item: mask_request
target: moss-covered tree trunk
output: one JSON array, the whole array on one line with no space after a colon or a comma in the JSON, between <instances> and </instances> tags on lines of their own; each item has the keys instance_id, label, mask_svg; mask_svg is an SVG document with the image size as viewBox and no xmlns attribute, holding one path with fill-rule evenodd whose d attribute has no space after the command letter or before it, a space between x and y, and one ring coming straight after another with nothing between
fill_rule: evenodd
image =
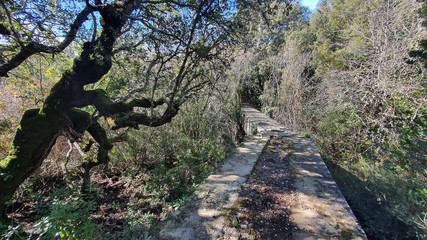
<instances>
[{"instance_id":1,"label":"moss-covered tree trunk","mask_svg":"<svg viewBox=\"0 0 427 240\"><path fill-rule=\"evenodd\" d=\"M4 218L4 203L12 198L12 196L21 183L35 170L40 166L43 160L48 154L60 132L61 125L64 126L63 120L46 115L39 114L39 109L33 109L27 111L23 116L8 156L0 162L1 171L0 186L0 202L3 206L0 208Z\"/></svg>"},{"instance_id":2,"label":"moss-covered tree trunk","mask_svg":"<svg viewBox=\"0 0 427 240\"><path fill-rule=\"evenodd\" d=\"M58 136L63 133L77 138L87 130L99 144L98 162L104 162L108 160L108 152L112 147L107 138L105 132L96 121L93 121L88 113L75 109L79 107L94 105L102 115L108 115L128 110L124 104L115 104L109 101L105 93L101 91L85 91L84 86L98 81L110 70L112 63L111 58L113 46L129 14L132 10L131 0L128 5L120 3L106 4L99 10L104 20L103 32L95 41L85 43L80 57L75 60L72 69L64 73L59 81L52 89L41 109L33 109L26 111L22 118L11 147L8 156L0 161L0 212L2 219L5 219L6 211L6 203L10 200L17 189L42 163L51 150ZM84 166L89 169L92 166Z\"/></svg>"},{"instance_id":3,"label":"moss-covered tree trunk","mask_svg":"<svg viewBox=\"0 0 427 240\"><path fill-rule=\"evenodd\" d=\"M111 117L114 122L113 130L121 128L132 127L136 128L140 125L154 127L169 123L177 114L181 104L213 79L204 68L217 69L217 66L201 66L201 62L210 61L219 57L218 63L223 66L221 50L227 37L224 31L231 31L230 22L220 15L229 4L225 1L208 0L187 2L122 0L108 1L95 0L86 2L86 6L77 16L64 40L56 46L46 46L37 42L21 43L20 51L10 58L8 62L0 65L0 76L7 76L8 72L18 66L34 53L52 53L61 52L76 36L77 31L91 13L98 12L103 18L99 21L103 31L94 30L92 40L83 44L83 49L79 57L75 59L71 69L63 73L61 78L54 86L40 109L28 110L22 118L8 156L0 161L0 215L5 218L5 206L21 183L38 168L49 153L57 138L61 134L78 139L87 131L97 143L98 151L97 159L81 164L85 171L83 185L88 182L90 168L108 161L108 152L113 146L108 138L105 130L97 121L98 117ZM143 38L132 46L140 46L145 40L154 44L156 49L150 50L155 55L144 76L145 80L154 79L151 98L134 99L127 102L113 102L103 90L84 90L85 85L96 83L110 70L112 65L113 47L117 39L123 32L140 31L142 25L146 27L142 32ZM154 100L158 79L162 79L170 85L171 92L165 93L163 97ZM97 117L93 118L85 112L78 109L91 105L97 109ZM163 70L175 66L177 71L172 74L162 74ZM182 17L177 17L167 11L181 12ZM157 65L157 69L154 78L150 78L153 68ZM129 47L122 45L116 49L118 52ZM154 113L153 109L161 105L165 106ZM141 111L134 108L145 108L151 111ZM98 22L94 14L94 26Z\"/></svg>"}]
</instances>

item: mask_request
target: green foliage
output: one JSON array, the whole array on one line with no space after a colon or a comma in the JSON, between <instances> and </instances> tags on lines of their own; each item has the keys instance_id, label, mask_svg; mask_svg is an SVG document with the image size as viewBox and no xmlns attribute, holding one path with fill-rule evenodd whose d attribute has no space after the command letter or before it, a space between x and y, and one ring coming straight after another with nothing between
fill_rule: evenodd
<instances>
[{"instance_id":1,"label":"green foliage","mask_svg":"<svg viewBox=\"0 0 427 240\"><path fill-rule=\"evenodd\" d=\"M71 151L66 156L74 170L82 166L85 172L84 181L88 179L90 169L111 159L111 170L130 179L131 184L140 184L139 179L144 179L142 185L157 199L168 200L177 204L211 171L220 163L233 147L238 130L238 105L233 94L235 87L223 82L228 56L223 54L232 32L233 1L191 1L187 4L157 1L142 5L134 1L111 1L107 8L93 6L103 3L96 2L35 0L28 1L3 1L0 7L1 28L14 33L2 35L3 41L0 47L0 76L9 76L27 106L20 108L38 107L28 111L23 119L9 157L4 160L1 167L14 170L0 176L2 180L14 180L13 185L6 182L3 186L0 210L4 213L3 203L10 199L17 187L44 162L44 166L65 165L62 150L69 147ZM92 222L91 217L95 204L89 197L74 190L56 190L49 198L51 204L38 206L42 217L34 227L35 231L31 237L45 239L93 239L100 229ZM151 213L139 211L137 204L130 203L129 225L148 224L152 219ZM45 160L57 138L62 133L76 144L58 146L57 156ZM78 147L80 158L73 159L72 150L82 139L89 140L88 148ZM149 128L169 123L176 115L179 108L182 112L170 126L154 129ZM71 117L70 111L84 113L85 121ZM2 119L0 129L2 135L8 127ZM110 153L112 142L123 141ZM145 125L142 133L127 129L136 128ZM195 106L182 104L189 99L193 101ZM198 98L194 93L202 91L203 97ZM8 232L16 232L19 228L11 227ZM4 109L4 101L0 101L0 109ZM20 116L19 112L14 109L13 114ZM121 119L126 124L118 126ZM155 101L164 98L168 101Z\"/></svg>"},{"instance_id":2,"label":"green foliage","mask_svg":"<svg viewBox=\"0 0 427 240\"><path fill-rule=\"evenodd\" d=\"M309 17L307 10L294 1L239 1L236 17L239 22L240 45L229 53L235 57L230 72L225 73L226 57L221 55L211 56L225 46L215 44L228 40L228 34L216 31L212 25L223 18L222 12L214 11L203 13L205 23L210 23L196 30L194 42L189 41L187 31L190 14L180 15L184 9L165 3L152 8L147 23L153 24L154 29L140 24L129 24L129 30L124 32L114 49L127 51L114 56L112 70L97 83L86 86L83 90L104 89L108 96L122 104L133 98L159 98L170 95L169 89L180 89L172 94L175 99L192 96L190 102L180 106L180 112L169 125L157 128L143 127L141 132L127 129L107 133L111 140L121 134L128 137L111 151L111 169L129 180L129 185L139 185L141 192L129 201L127 219L129 231L121 236L125 239L140 236L150 227L155 228L154 214L140 210L140 202L169 202L174 209L190 194L203 178L219 165L233 147L239 133L239 103L251 103L290 127L295 128L314 140L321 150L328 165L344 169L335 171L336 180L344 185L344 193L373 239L424 237L427 195L426 184L426 139L427 133L425 75L421 68L426 62L427 40L414 44L427 35L418 28L416 0L345 0L322 0L319 9ZM52 204L44 206L43 218L37 224L37 233L42 239L57 238L82 239L92 238L98 229L89 218L95 203L76 191L67 189L52 196ZM40 106L53 83L71 64L71 53L53 57L30 57L10 79L21 89L23 100L30 106ZM13 27L6 21L0 24L22 30L22 36L32 39L34 33L39 33L38 39L51 39L58 26L69 26L73 15L84 5L78 5L68 10L66 1L57 6L52 1L38 0L28 6L37 8L34 13L48 13L45 24L40 23L37 14L26 20L37 24L22 24L23 15L16 15ZM11 127L17 125L12 118L0 119L0 146L5 155ZM134 115L154 119L163 114L167 106L152 106L147 108L135 107ZM113 114L105 120L101 116L104 112L90 105L83 108L106 127L114 126L114 118L126 113ZM95 27L102 28L96 16L92 18L93 26L86 24L78 31L79 41L85 41L93 31L94 39L98 37ZM2 226L4 239L20 236L22 228L18 226ZM9 59L18 50L17 45L0 53L0 62ZM6 5L12 10L26 10L10 1ZM210 88L198 89L199 81L212 83ZM427 12L426 1L418 12L424 17ZM201 95L195 98L192 91L185 91L192 88L201 90ZM96 51L87 56L92 60L102 58ZM69 51L82 52L78 41ZM71 17L56 23L54 15ZM7 109L6 101L0 98L0 109ZM174 12L169 19L160 15L164 12ZM5 8L0 8L0 15L6 19ZM393 222L392 231L383 222ZM142 198L143 193L152 196L150 200ZM192 42L187 47L176 42ZM38 27L37 31L26 29L30 26ZM164 33L158 31L157 26L163 26ZM192 6L200 2L188 1ZM135 46L126 40L135 40ZM103 108L110 104L98 104ZM211 30L211 35L203 35Z\"/></svg>"},{"instance_id":3,"label":"green foliage","mask_svg":"<svg viewBox=\"0 0 427 240\"><path fill-rule=\"evenodd\" d=\"M94 210L95 202L94 200L88 200L88 196L79 192L74 189L55 189L50 202L45 205L40 206L39 212L44 216L35 224L35 232L32 234L38 237L38 239L91 239L98 235L100 232L99 226L91 220L91 214Z\"/></svg>"},{"instance_id":4,"label":"green foliage","mask_svg":"<svg viewBox=\"0 0 427 240\"><path fill-rule=\"evenodd\" d=\"M239 82L238 92L242 102L250 104L258 108L262 107L262 101L260 98L264 91L264 87L269 80L273 72L275 56L280 54L282 48L285 43L290 32L294 29L298 29L307 22L308 9L292 1L282 1L270 0L261 2L249 2L248 5L244 5L237 16L243 26L241 40L242 43L238 51L237 49L235 61L232 66L233 69L231 79Z\"/></svg>"},{"instance_id":5,"label":"green foliage","mask_svg":"<svg viewBox=\"0 0 427 240\"><path fill-rule=\"evenodd\" d=\"M2 222L0 222L0 235L1 239L8 240L18 240L25 239L26 237L26 235L24 231L23 230L23 226L20 224L16 225L12 224L5 224Z\"/></svg>"},{"instance_id":6,"label":"green foliage","mask_svg":"<svg viewBox=\"0 0 427 240\"><path fill-rule=\"evenodd\" d=\"M326 136L336 135L345 136L351 136L360 125L360 121L354 111L350 110L343 111L335 112L330 114L322 121L316 126L317 130Z\"/></svg>"},{"instance_id":7,"label":"green foliage","mask_svg":"<svg viewBox=\"0 0 427 240\"><path fill-rule=\"evenodd\" d=\"M137 198L132 198L129 200L128 207L128 212L126 216L127 224L131 227L143 226L144 227L148 226L152 224L154 220L153 214L149 212L145 213L138 209L138 203L139 199Z\"/></svg>"},{"instance_id":8,"label":"green foliage","mask_svg":"<svg viewBox=\"0 0 427 240\"><path fill-rule=\"evenodd\" d=\"M410 92L410 98L404 97L401 93L395 92L387 102L394 107L395 113L394 117L387 118L382 129L377 125L370 129L370 136L385 139L382 141L385 152L389 153L390 158L387 162L387 167L391 170L396 170L396 166L409 172L421 174L426 174L425 169L422 167L427 163L424 157L427 153L427 107L419 104L413 100L426 97L424 87L420 89Z\"/></svg>"},{"instance_id":9,"label":"green foliage","mask_svg":"<svg viewBox=\"0 0 427 240\"><path fill-rule=\"evenodd\" d=\"M124 175L131 186L138 187L141 191L129 200L126 218L127 223L124 230L118 238L129 239L144 235L149 231L156 231L158 225L153 213L143 210L140 206L151 206L155 208L158 203L166 203L162 212L161 221L166 219L172 208L176 210L206 176L220 164L223 160L234 148L238 131L238 122L240 118L240 109L234 92L230 90L233 86L220 84L214 89L206 89L199 98L194 98L191 104L184 104L180 112L170 124L155 128L144 128L140 131L129 131L126 141L117 145L111 154L111 164Z\"/></svg>"},{"instance_id":10,"label":"green foliage","mask_svg":"<svg viewBox=\"0 0 427 240\"><path fill-rule=\"evenodd\" d=\"M329 168L343 193L368 236L372 239L379 239L383 240L390 239L396 240L405 239L416 239L417 234L422 239L422 233L412 221L417 219L413 212L402 212L403 209L414 211L413 202L409 202L413 196L410 181L402 181L403 177L393 173L380 167L376 167L362 158L359 162L348 165L344 168L333 164L329 164ZM414 219L407 218L414 215ZM353 174L358 172L358 176ZM403 192L401 188L406 188Z\"/></svg>"},{"instance_id":11,"label":"green foliage","mask_svg":"<svg viewBox=\"0 0 427 240\"><path fill-rule=\"evenodd\" d=\"M322 149L323 153L338 159L345 159L345 161L357 161L358 159L356 153L360 152L365 147L361 138L358 134L363 126L361 121L353 110L347 110L345 111L340 111L329 114L316 125L314 138L319 147Z\"/></svg>"},{"instance_id":12,"label":"green foliage","mask_svg":"<svg viewBox=\"0 0 427 240\"><path fill-rule=\"evenodd\" d=\"M426 210L422 212L419 220L420 220L421 224L419 225L425 224L425 220L427 217L427 188L419 188L417 192L416 193L416 204L422 208Z\"/></svg>"},{"instance_id":13,"label":"green foliage","mask_svg":"<svg viewBox=\"0 0 427 240\"><path fill-rule=\"evenodd\" d=\"M321 1L316 12L310 16L308 25L303 24L298 28L291 29L286 33L288 37L280 47L279 54L267 51L253 51L254 56L263 54L262 61L258 61L258 66L262 63L264 67L261 99L262 109L286 125L310 135L325 157L329 166L337 165L346 169L354 178L365 182L340 178L341 171L336 172L335 179L351 189L353 183L355 189L369 187L369 193L373 198L359 200L361 193L348 191L344 193L364 225L370 238L377 239L422 238L427 226L421 221L424 217L425 207L422 203L422 190L426 184L426 160L427 152L425 71L420 69L425 62L426 40L413 44L426 37L425 30L419 29L418 8L421 4L415 0L402 1L352 0L342 1L328 0ZM394 222L395 230L379 222L386 213L390 214L385 221ZM375 210L378 197L384 207L376 213L369 213ZM425 8L419 11L425 15ZM425 0L422 6L427 9ZM268 65L264 59L269 59Z\"/></svg>"},{"instance_id":14,"label":"green foliage","mask_svg":"<svg viewBox=\"0 0 427 240\"><path fill-rule=\"evenodd\" d=\"M127 171L125 174L140 174L146 171L150 176L149 182L146 189L169 201L178 199L189 192L194 190L194 186L206 177L228 154L233 148L233 143L234 139L230 137L229 129L226 124L237 124L229 117L234 117L233 109L232 105L224 105L232 108L228 110L230 115L225 115L217 110L210 112L203 112L206 102L202 99L195 104L187 105L170 125L154 129L148 128L141 132L134 132L129 135L125 145L121 145L119 151L114 151L114 154L121 154L113 157L112 161L115 162L115 158L121 157L117 165L125 164ZM226 110L221 107L221 111ZM127 162L122 160L127 158Z\"/></svg>"},{"instance_id":15,"label":"green foliage","mask_svg":"<svg viewBox=\"0 0 427 240\"><path fill-rule=\"evenodd\" d=\"M0 120L0 133L6 132L11 126L12 125L10 121L6 120Z\"/></svg>"},{"instance_id":16,"label":"green foliage","mask_svg":"<svg viewBox=\"0 0 427 240\"><path fill-rule=\"evenodd\" d=\"M73 187L62 189L55 189L49 196L35 195L34 197L39 200L36 207L37 215L41 217L36 223L31 234L24 232L23 225L11 223L0 223L0 235L2 239L92 239L99 236L100 232L100 226L95 223L91 220L91 215L94 210L95 202L92 198L99 196L99 191L93 190L97 186L91 186L87 194L83 194Z\"/></svg>"},{"instance_id":17,"label":"green foliage","mask_svg":"<svg viewBox=\"0 0 427 240\"><path fill-rule=\"evenodd\" d=\"M419 48L414 50L411 50L409 53L410 57L417 58L424 64L424 68L427 69L427 39L422 39L419 43ZM422 6L418 10L419 15L424 19L423 23L424 27L427 27L427 2L425 0L421 1L423 2ZM415 63L415 61L413 60L409 60L410 65Z\"/></svg>"},{"instance_id":18,"label":"green foliage","mask_svg":"<svg viewBox=\"0 0 427 240\"><path fill-rule=\"evenodd\" d=\"M1 171L8 174L1 177L0 217L4 217L5 205L22 182L39 167L50 152L58 136L64 133L68 138L78 141L90 134L98 151L95 158L88 157L81 165L85 172L83 178L86 184L91 169L109 161L109 152L113 147L110 141L117 142L115 129L125 132L128 127L138 129L139 125L154 127L169 123L177 114L183 103L208 85L217 85L229 61L225 50L234 31L233 12L236 3L227 1L190 1L189 5L181 2L158 1L142 4L137 1L110 1L107 8L96 6L104 3L96 2L35 0L30 2L18 0L1 2L0 11L0 32L2 39L0 46L0 77L11 77L15 86L28 91L22 99L26 102L35 101L24 108L30 108L23 117L10 150L4 159L2 151ZM86 117L85 124L69 115L75 111L77 107ZM101 127L102 117L108 118ZM4 101L0 101L2 110Z\"/></svg>"}]
</instances>

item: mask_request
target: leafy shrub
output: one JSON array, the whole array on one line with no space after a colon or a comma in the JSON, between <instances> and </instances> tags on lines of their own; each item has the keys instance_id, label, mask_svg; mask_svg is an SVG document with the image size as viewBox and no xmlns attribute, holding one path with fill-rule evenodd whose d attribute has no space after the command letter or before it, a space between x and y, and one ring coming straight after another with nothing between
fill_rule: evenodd
<instances>
[{"instance_id":1,"label":"leafy shrub","mask_svg":"<svg viewBox=\"0 0 427 240\"><path fill-rule=\"evenodd\" d=\"M24 239L25 239L26 234L23 232L23 228L21 224L15 225L16 224L12 224L8 225L1 222L0 223L0 238L5 240Z\"/></svg>"},{"instance_id":2,"label":"leafy shrub","mask_svg":"<svg viewBox=\"0 0 427 240\"><path fill-rule=\"evenodd\" d=\"M100 230L98 225L91 221L91 214L94 210L95 202L94 200L88 200L86 195L78 192L73 189L56 189L53 195L52 201L43 206L39 207L44 216L39 220L35 226L35 232L32 234L38 237L38 239L92 239Z\"/></svg>"},{"instance_id":3,"label":"leafy shrub","mask_svg":"<svg viewBox=\"0 0 427 240\"><path fill-rule=\"evenodd\" d=\"M323 153L336 159L345 159L351 161L357 161L361 155L357 155L364 146L361 134L362 123L354 111L350 110L345 111L340 111L334 112L328 115L318 123L314 129L315 133L313 137L315 138L316 142L322 150Z\"/></svg>"}]
</instances>

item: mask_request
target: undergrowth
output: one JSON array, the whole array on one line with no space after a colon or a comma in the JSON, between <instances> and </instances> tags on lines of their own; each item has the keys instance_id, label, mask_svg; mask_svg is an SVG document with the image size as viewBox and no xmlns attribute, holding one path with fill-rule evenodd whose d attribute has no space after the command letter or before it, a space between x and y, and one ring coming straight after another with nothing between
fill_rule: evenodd
<instances>
[{"instance_id":1,"label":"undergrowth","mask_svg":"<svg viewBox=\"0 0 427 240\"><path fill-rule=\"evenodd\" d=\"M325 160L344 195L363 226L370 239L427 239L427 174L425 166L426 147L426 123L424 114L417 115L407 108L405 112L397 112L395 117L388 119L381 125L375 125L367 129L360 119L352 117L351 111L335 113L326 118L317 125L312 135L317 145L325 157ZM425 111L421 106L418 111Z\"/></svg>"},{"instance_id":2,"label":"undergrowth","mask_svg":"<svg viewBox=\"0 0 427 240\"><path fill-rule=\"evenodd\" d=\"M180 112L171 123L157 128L145 127L138 131L126 130L124 140L117 143L109 155L111 159L108 165L98 166L93 172L98 182L108 180L102 187L93 185L83 193L79 186L82 173L80 166L82 158L95 155L96 151L85 152L83 157L74 147L69 157L63 157L70 144L63 139L58 140L57 145L37 173L25 183L17 193L12 204L17 205L30 204L28 212L14 209L10 214L18 214L20 217L12 217L13 222L0 224L0 235L2 239L143 239L159 231L162 222L186 200L197 187L234 149L234 144L238 142L240 116L239 107L230 93L223 91L196 99L191 103L183 105ZM108 192L112 183L123 183L123 187L115 188L116 200L107 202ZM106 226L108 214L121 214L110 226ZM68 161L65 169L64 161Z\"/></svg>"}]
</instances>

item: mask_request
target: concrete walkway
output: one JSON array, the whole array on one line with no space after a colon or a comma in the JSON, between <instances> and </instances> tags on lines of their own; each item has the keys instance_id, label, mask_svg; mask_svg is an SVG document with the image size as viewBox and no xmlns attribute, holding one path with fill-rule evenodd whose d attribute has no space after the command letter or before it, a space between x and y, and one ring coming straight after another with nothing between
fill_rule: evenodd
<instances>
[{"instance_id":1,"label":"concrete walkway","mask_svg":"<svg viewBox=\"0 0 427 240\"><path fill-rule=\"evenodd\" d=\"M242 107L242 114L245 132L249 135L233 155L226 160L223 166L205 180L194 194L165 222L158 236L152 236L151 239L180 239L184 240L213 239L238 239L236 234L228 234L224 237L223 229L226 213L232 207L238 196L240 185L246 181L270 136L275 135L284 136L294 151L289 158L290 164L297 170L294 184L297 197L297 204L291 208L291 220L295 227L292 239L366 239L365 235L323 161L318 151L311 140L297 135L275 121L251 107Z\"/></svg>"},{"instance_id":2,"label":"concrete walkway","mask_svg":"<svg viewBox=\"0 0 427 240\"><path fill-rule=\"evenodd\" d=\"M231 208L237 199L240 185L245 182L268 139L269 138L258 136L250 136L244 142L242 146L238 148L232 156L227 159L223 166L218 169L215 173L211 175L201 184L196 192L190 197L187 200L181 208L173 213L161 230L159 239L180 239L184 240L199 239L221 239L221 233L224 223L225 211Z\"/></svg>"},{"instance_id":3,"label":"concrete walkway","mask_svg":"<svg viewBox=\"0 0 427 240\"><path fill-rule=\"evenodd\" d=\"M293 153L289 158L290 163L295 169L297 174L295 180L294 185L297 196L298 204L291 207L291 220L297 228L293 233L292 239L298 240L301 239L309 240L314 239L367 239L366 235L358 222L348 204L340 191L328 169L311 139L305 138L287 129L282 125L251 107L244 107L242 111L245 121L244 128L247 133L256 132L261 135L266 136L273 134L285 137L289 145L293 147Z\"/></svg>"}]
</instances>

